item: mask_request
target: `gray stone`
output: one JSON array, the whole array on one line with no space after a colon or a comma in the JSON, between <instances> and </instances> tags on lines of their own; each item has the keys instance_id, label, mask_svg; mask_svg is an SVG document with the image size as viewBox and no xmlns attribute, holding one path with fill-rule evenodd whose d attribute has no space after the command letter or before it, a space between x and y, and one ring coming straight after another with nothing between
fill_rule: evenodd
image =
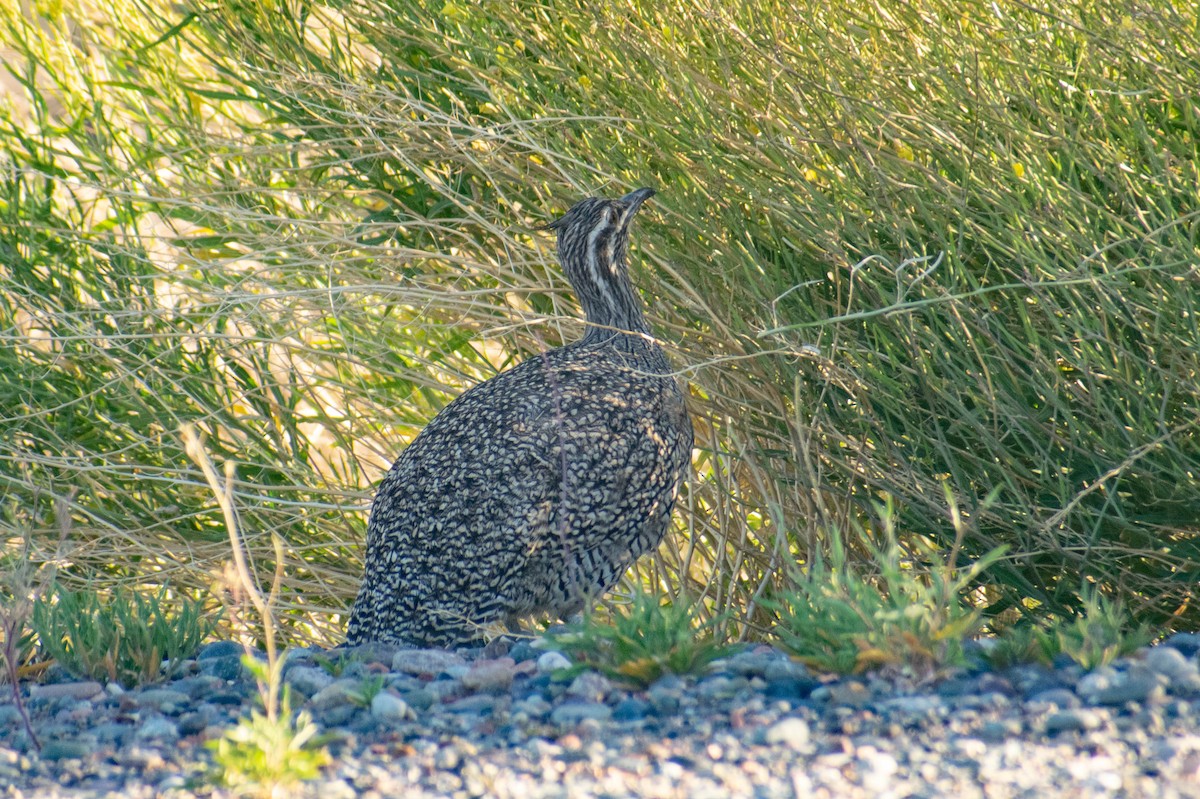
<instances>
[{"instance_id":1,"label":"gray stone","mask_svg":"<svg viewBox=\"0 0 1200 799\"><path fill-rule=\"evenodd\" d=\"M44 744L40 754L41 760L54 761L66 759L83 759L88 757L93 751L91 746L84 742L76 740L51 740Z\"/></svg>"},{"instance_id":2,"label":"gray stone","mask_svg":"<svg viewBox=\"0 0 1200 799\"><path fill-rule=\"evenodd\" d=\"M95 737L98 743L121 749L134 733L134 726L128 723L110 722L105 722L89 729L90 734Z\"/></svg>"},{"instance_id":3,"label":"gray stone","mask_svg":"<svg viewBox=\"0 0 1200 799\"><path fill-rule=\"evenodd\" d=\"M530 719L541 719L547 716L552 709L552 705L540 696L534 695L513 704L512 709L513 715L523 714Z\"/></svg>"},{"instance_id":4,"label":"gray stone","mask_svg":"<svg viewBox=\"0 0 1200 799\"><path fill-rule=\"evenodd\" d=\"M240 658L245 652L245 648L241 645L235 642L229 641L216 641L203 647L197 655L196 659L201 661L211 659L230 657L235 657Z\"/></svg>"},{"instance_id":5,"label":"gray stone","mask_svg":"<svg viewBox=\"0 0 1200 799\"><path fill-rule=\"evenodd\" d=\"M935 711L945 706L940 697L929 695L916 695L914 696L903 696L891 698L879 703L879 706L888 710L913 715L924 715Z\"/></svg>"},{"instance_id":6,"label":"gray stone","mask_svg":"<svg viewBox=\"0 0 1200 799\"><path fill-rule=\"evenodd\" d=\"M1052 688L1031 696L1028 702L1032 704L1039 704L1051 705L1061 710L1074 709L1080 707L1081 701L1074 691L1064 688Z\"/></svg>"},{"instance_id":7,"label":"gray stone","mask_svg":"<svg viewBox=\"0 0 1200 799\"><path fill-rule=\"evenodd\" d=\"M1099 728L1102 724L1102 718L1093 711L1082 709L1073 709L1053 713L1048 716L1044 725L1045 734L1052 735L1067 732L1081 732Z\"/></svg>"},{"instance_id":8,"label":"gray stone","mask_svg":"<svg viewBox=\"0 0 1200 799\"><path fill-rule=\"evenodd\" d=\"M480 693L471 695L443 705L442 709L446 712L463 714L486 715L491 713L497 700L494 695Z\"/></svg>"},{"instance_id":9,"label":"gray stone","mask_svg":"<svg viewBox=\"0 0 1200 799\"><path fill-rule=\"evenodd\" d=\"M422 688L419 688L402 693L402 697L408 706L418 712L423 712L431 707L436 700L434 694Z\"/></svg>"},{"instance_id":10,"label":"gray stone","mask_svg":"<svg viewBox=\"0 0 1200 799\"><path fill-rule=\"evenodd\" d=\"M1143 667L1135 667L1120 675L1109 685L1095 692L1092 698L1094 704L1109 706L1133 703L1161 702L1165 696L1165 678Z\"/></svg>"},{"instance_id":11,"label":"gray stone","mask_svg":"<svg viewBox=\"0 0 1200 799\"><path fill-rule=\"evenodd\" d=\"M566 695L593 702L602 702L613 689L612 682L606 677L594 671L587 671L578 675L566 689Z\"/></svg>"},{"instance_id":12,"label":"gray stone","mask_svg":"<svg viewBox=\"0 0 1200 799\"><path fill-rule=\"evenodd\" d=\"M798 751L807 749L810 741L810 732L809 725L802 719L795 717L788 717L777 722L767 729L764 738L765 743L772 745L782 745Z\"/></svg>"},{"instance_id":13,"label":"gray stone","mask_svg":"<svg viewBox=\"0 0 1200 799\"><path fill-rule=\"evenodd\" d=\"M155 688L141 691L131 695L139 706L152 708L166 714L173 715L179 712L190 704L191 698L188 694L180 691L163 688Z\"/></svg>"},{"instance_id":14,"label":"gray stone","mask_svg":"<svg viewBox=\"0 0 1200 799\"><path fill-rule=\"evenodd\" d=\"M372 698L370 706L371 716L383 723L392 724L409 720L415 720L416 715L403 699L387 691L381 691Z\"/></svg>"},{"instance_id":15,"label":"gray stone","mask_svg":"<svg viewBox=\"0 0 1200 799\"><path fill-rule=\"evenodd\" d=\"M1102 666L1081 677L1075 687L1076 693L1086 701L1094 703L1096 697L1100 692L1111 689L1119 680L1119 676L1115 669L1108 666Z\"/></svg>"},{"instance_id":16,"label":"gray stone","mask_svg":"<svg viewBox=\"0 0 1200 799\"><path fill-rule=\"evenodd\" d=\"M288 670L285 675L285 681L296 691L306 697L313 696L334 682L334 677L322 668L310 666L297 666Z\"/></svg>"},{"instance_id":17,"label":"gray stone","mask_svg":"<svg viewBox=\"0 0 1200 799\"><path fill-rule=\"evenodd\" d=\"M308 702L314 711L326 711L333 708L348 705L354 705L361 700L362 687L360 681L352 679L339 679L316 693Z\"/></svg>"},{"instance_id":18,"label":"gray stone","mask_svg":"<svg viewBox=\"0 0 1200 799\"><path fill-rule=\"evenodd\" d=\"M1142 662L1146 668L1165 677L1173 683L1194 680L1200 673L1200 669L1194 661L1188 659L1176 648L1164 646L1158 646L1144 650L1144 656Z\"/></svg>"},{"instance_id":19,"label":"gray stone","mask_svg":"<svg viewBox=\"0 0 1200 799\"><path fill-rule=\"evenodd\" d=\"M570 668L573 664L566 656L559 652L555 651L548 651L537 657L537 671L542 674L551 674L557 671Z\"/></svg>"},{"instance_id":20,"label":"gray stone","mask_svg":"<svg viewBox=\"0 0 1200 799\"><path fill-rule=\"evenodd\" d=\"M202 674L226 681L235 681L243 677L244 669L240 656L212 657L199 661Z\"/></svg>"},{"instance_id":21,"label":"gray stone","mask_svg":"<svg viewBox=\"0 0 1200 799\"><path fill-rule=\"evenodd\" d=\"M448 672L453 669L461 668L465 669L467 664L464 658L455 653L437 649L407 649L396 652L392 660L392 670L408 674L429 675L436 675Z\"/></svg>"},{"instance_id":22,"label":"gray stone","mask_svg":"<svg viewBox=\"0 0 1200 799\"><path fill-rule=\"evenodd\" d=\"M102 685L95 681L77 681L44 685L30 685L30 697L47 700L58 699L66 697L75 700L83 700L96 698L102 694L104 690Z\"/></svg>"},{"instance_id":23,"label":"gray stone","mask_svg":"<svg viewBox=\"0 0 1200 799\"><path fill-rule=\"evenodd\" d=\"M550 713L550 721L555 724L567 726L578 724L583 721L589 719L602 722L610 720L613 710L606 705L596 702L568 702L557 707Z\"/></svg>"},{"instance_id":24,"label":"gray stone","mask_svg":"<svg viewBox=\"0 0 1200 799\"><path fill-rule=\"evenodd\" d=\"M1170 636L1161 643L1160 646L1169 647L1177 650L1186 657L1195 657L1200 651L1200 633L1190 632L1180 632Z\"/></svg>"},{"instance_id":25,"label":"gray stone","mask_svg":"<svg viewBox=\"0 0 1200 799\"><path fill-rule=\"evenodd\" d=\"M484 660L476 661L461 678L462 686L469 691L492 692L498 693L507 691L511 687L516 670L516 663L512 658L502 657L492 660Z\"/></svg>"},{"instance_id":26,"label":"gray stone","mask_svg":"<svg viewBox=\"0 0 1200 799\"><path fill-rule=\"evenodd\" d=\"M637 721L649 717L653 712L653 706L649 703L633 697L627 697L619 702L614 708L612 716L613 720L623 722Z\"/></svg>"},{"instance_id":27,"label":"gray stone","mask_svg":"<svg viewBox=\"0 0 1200 799\"><path fill-rule=\"evenodd\" d=\"M141 741L156 741L166 743L173 743L179 739L179 729L176 723L160 715L155 715L144 719L134 734L135 739Z\"/></svg>"}]
</instances>

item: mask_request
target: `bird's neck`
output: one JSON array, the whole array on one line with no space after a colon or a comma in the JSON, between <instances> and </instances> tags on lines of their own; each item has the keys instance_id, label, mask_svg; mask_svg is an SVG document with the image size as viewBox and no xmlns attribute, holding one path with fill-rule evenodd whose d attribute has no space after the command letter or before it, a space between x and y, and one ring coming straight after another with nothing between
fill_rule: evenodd
<instances>
[{"instance_id":1,"label":"bird's neck","mask_svg":"<svg viewBox=\"0 0 1200 799\"><path fill-rule=\"evenodd\" d=\"M587 325L585 341L591 343L613 339L614 337L631 336L642 338L651 331L645 319L643 302L629 280L625 269L622 265L611 270L603 281L584 287L576 287Z\"/></svg>"}]
</instances>

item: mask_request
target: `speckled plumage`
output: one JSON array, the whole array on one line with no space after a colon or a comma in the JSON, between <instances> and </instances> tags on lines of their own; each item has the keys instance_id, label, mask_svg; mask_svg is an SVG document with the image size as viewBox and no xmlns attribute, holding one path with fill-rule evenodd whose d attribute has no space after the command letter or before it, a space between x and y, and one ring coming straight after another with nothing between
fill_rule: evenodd
<instances>
[{"instance_id":1,"label":"speckled plumage","mask_svg":"<svg viewBox=\"0 0 1200 799\"><path fill-rule=\"evenodd\" d=\"M348 624L348 644L379 641L426 646L450 646L477 639L481 625L545 613L565 618L613 585L638 556L656 547L667 528L673 503L690 461L693 433L680 387L661 348L651 338L625 264L629 227L640 204L654 192L644 188L617 200L585 198L549 227L557 232L559 258L587 316L588 330L581 340L541 354L470 389L444 408L399 457L379 487L369 519L365 575Z\"/></svg>"}]
</instances>

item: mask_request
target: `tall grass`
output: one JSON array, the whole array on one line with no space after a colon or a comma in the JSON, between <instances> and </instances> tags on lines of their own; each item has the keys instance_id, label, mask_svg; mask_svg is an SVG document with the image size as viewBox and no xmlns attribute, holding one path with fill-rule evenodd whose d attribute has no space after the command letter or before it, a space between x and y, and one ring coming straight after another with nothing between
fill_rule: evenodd
<instances>
[{"instance_id":1,"label":"tall grass","mask_svg":"<svg viewBox=\"0 0 1200 799\"><path fill-rule=\"evenodd\" d=\"M752 628L770 621L755 600L835 529L873 529L868 508L881 493L896 498L898 532L950 548L956 535L943 483L965 515L964 555L972 559L1005 544L1010 554L981 577L990 612L1077 607L1083 582L1095 582L1146 619L1194 624L1198 564L1196 273L1200 232L1197 12L1181 4L831 3L465 3L421 4L398 0L274 4L227 0L181 8L147 0L120 0L116 28L77 2L49 21L0 10L10 61L32 100L28 111L0 111L0 262L6 274L0 329L12 345L0 349L0 477L26 513L77 486L75 572L119 580L203 584L225 558L220 522L175 435L185 421L203 428L215 457L237 460L247 548L269 565L271 533L284 537L292 564L282 603L306 634L334 638L360 572L359 548L370 487L411 434L461 388L579 332L574 305L544 239L531 230L581 195L652 184L662 192L637 231L635 277L651 307L652 323L690 384L699 445L678 535L638 571L642 580L702 592L712 613L730 608Z\"/></svg>"}]
</instances>

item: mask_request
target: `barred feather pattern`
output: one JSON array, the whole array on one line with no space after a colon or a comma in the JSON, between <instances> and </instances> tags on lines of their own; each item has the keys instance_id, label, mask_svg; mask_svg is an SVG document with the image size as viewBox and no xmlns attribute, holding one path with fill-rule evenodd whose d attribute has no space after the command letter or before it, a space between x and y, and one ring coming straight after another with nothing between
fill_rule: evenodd
<instances>
[{"instance_id":1,"label":"barred feather pattern","mask_svg":"<svg viewBox=\"0 0 1200 799\"><path fill-rule=\"evenodd\" d=\"M587 316L588 329L581 340L541 354L465 392L441 411L399 457L377 490L368 525L365 575L348 624L348 644L381 641L417 646L452 646L477 640L481 628L499 621L512 625L530 615L570 616L610 588L639 556L657 547L669 524L673 504L690 463L694 435L682 391L660 346L651 338L625 263L629 230L634 214L652 191L645 188L616 200L586 198L549 227L557 232L559 258Z\"/></svg>"}]
</instances>

